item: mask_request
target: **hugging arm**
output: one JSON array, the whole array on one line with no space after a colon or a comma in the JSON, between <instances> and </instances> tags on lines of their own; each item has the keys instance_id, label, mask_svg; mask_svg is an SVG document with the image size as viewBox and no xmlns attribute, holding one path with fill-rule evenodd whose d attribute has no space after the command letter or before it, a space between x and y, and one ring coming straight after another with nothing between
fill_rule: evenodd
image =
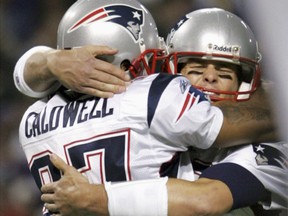
<instances>
[{"instance_id":1,"label":"hugging arm","mask_svg":"<svg viewBox=\"0 0 288 216\"><path fill-rule=\"evenodd\" d=\"M154 215L203 215L204 213L208 215L220 215L225 212L229 211L232 206L233 202L231 193L228 187L220 181L204 178L195 182L191 182L178 179L170 179L164 178L130 182L120 183L110 186L90 184L85 177L74 168L68 165L54 154L51 158L52 163L64 173L63 177L59 181L42 186L42 190L43 194L41 198L45 203L46 208L58 215L64 216L79 215L116 215L121 215L121 213L128 215L138 214L142 212L155 211L159 213ZM154 188L155 191L147 193L148 188ZM125 208L126 203L131 208ZM120 197L125 197L124 202Z\"/></svg>"},{"instance_id":2,"label":"hugging arm","mask_svg":"<svg viewBox=\"0 0 288 216\"><path fill-rule=\"evenodd\" d=\"M57 50L47 47L41 46L35 47L26 52L18 61L14 70L14 79L16 87L24 94L28 95L28 96L41 98L56 90L56 87L62 85L77 92L102 97L110 97L114 94L124 91L126 83L130 78L126 76L124 71L109 63L96 58L97 56L106 55L113 55L117 53L117 50L104 46L96 46L91 45L69 50Z\"/></svg>"},{"instance_id":3,"label":"hugging arm","mask_svg":"<svg viewBox=\"0 0 288 216\"><path fill-rule=\"evenodd\" d=\"M223 113L224 117L224 121L220 132L215 142L218 147L226 147L243 144L247 144L257 142L262 142L277 141L278 139L277 127L276 126L272 111L268 92L261 87L255 91L250 100L242 102L226 101L221 101L213 103L213 104L221 109Z\"/></svg>"}]
</instances>

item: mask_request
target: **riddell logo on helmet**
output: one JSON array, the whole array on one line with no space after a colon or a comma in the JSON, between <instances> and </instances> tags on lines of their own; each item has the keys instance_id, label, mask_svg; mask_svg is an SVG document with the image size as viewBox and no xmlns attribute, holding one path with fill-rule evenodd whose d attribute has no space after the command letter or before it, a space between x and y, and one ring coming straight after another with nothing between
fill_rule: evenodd
<instances>
[{"instance_id":1,"label":"riddell logo on helmet","mask_svg":"<svg viewBox=\"0 0 288 216\"><path fill-rule=\"evenodd\" d=\"M213 45L213 50L215 50L223 52L227 52L232 53L232 46L223 46Z\"/></svg>"}]
</instances>

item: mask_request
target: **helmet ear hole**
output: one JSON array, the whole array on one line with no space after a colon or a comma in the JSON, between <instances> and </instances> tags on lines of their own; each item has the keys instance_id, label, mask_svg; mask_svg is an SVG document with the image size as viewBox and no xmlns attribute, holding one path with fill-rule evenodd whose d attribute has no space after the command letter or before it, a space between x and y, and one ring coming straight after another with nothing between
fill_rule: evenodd
<instances>
[{"instance_id":1,"label":"helmet ear hole","mask_svg":"<svg viewBox=\"0 0 288 216\"><path fill-rule=\"evenodd\" d=\"M129 70L130 66L132 65L130 61L127 59L123 60L120 64L120 68L125 71Z\"/></svg>"}]
</instances>

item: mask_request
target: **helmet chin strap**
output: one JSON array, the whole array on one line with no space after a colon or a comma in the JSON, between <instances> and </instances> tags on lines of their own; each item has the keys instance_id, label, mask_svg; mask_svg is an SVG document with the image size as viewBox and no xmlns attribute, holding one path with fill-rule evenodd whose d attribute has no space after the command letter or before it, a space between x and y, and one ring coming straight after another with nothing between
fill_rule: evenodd
<instances>
[{"instance_id":1,"label":"helmet chin strap","mask_svg":"<svg viewBox=\"0 0 288 216\"><path fill-rule=\"evenodd\" d=\"M251 90L251 84L246 82L242 82L240 86L238 91L241 92L247 91ZM239 94L237 97L238 100L248 99L250 94Z\"/></svg>"}]
</instances>

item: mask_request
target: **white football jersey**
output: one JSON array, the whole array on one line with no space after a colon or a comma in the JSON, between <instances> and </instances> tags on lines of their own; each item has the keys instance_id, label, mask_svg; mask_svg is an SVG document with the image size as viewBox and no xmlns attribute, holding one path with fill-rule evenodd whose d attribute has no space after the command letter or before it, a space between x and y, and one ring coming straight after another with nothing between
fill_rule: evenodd
<instances>
[{"instance_id":1,"label":"white football jersey","mask_svg":"<svg viewBox=\"0 0 288 216\"><path fill-rule=\"evenodd\" d=\"M87 176L91 183L102 183L106 181L127 181L141 179L158 178L162 176L169 176L193 180L193 171L188 154L180 154L187 151L189 146L204 149L209 148L215 140L220 130L223 120L223 114L219 108L212 106L204 94L192 87L187 79L181 76L173 76L166 74L156 74L133 81L125 93L115 95L113 98L105 99L85 95L75 100L68 99L67 94L59 92L49 99L41 99L28 108L23 117L20 126L20 141L28 161L30 169L39 188L45 183L58 180L61 175L52 165L49 159L49 154L53 152Z\"/></svg>"},{"instance_id":2,"label":"white football jersey","mask_svg":"<svg viewBox=\"0 0 288 216\"><path fill-rule=\"evenodd\" d=\"M249 145L227 149L225 150L226 154L222 154L220 159L215 163L234 163L239 165L243 167L252 173L264 186L267 190L271 192L271 200L266 202L261 202L264 209L271 209L288 208L288 143L282 142L277 143L264 143Z\"/></svg>"}]
</instances>

